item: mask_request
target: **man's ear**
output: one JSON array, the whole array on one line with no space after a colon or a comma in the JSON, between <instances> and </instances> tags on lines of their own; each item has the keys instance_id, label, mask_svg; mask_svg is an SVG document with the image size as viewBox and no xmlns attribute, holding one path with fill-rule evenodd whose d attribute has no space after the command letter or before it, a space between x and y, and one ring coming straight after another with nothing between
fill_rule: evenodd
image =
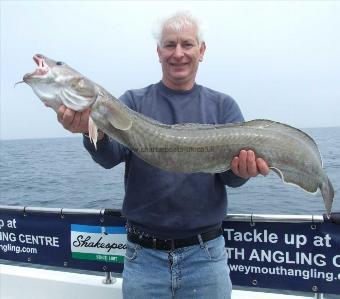
<instances>
[{"instance_id":1,"label":"man's ear","mask_svg":"<svg viewBox=\"0 0 340 299\"><path fill-rule=\"evenodd\" d=\"M200 59L198 60L202 61L203 59L204 54L206 49L206 45L204 41L201 43L201 45L199 50L200 52Z\"/></svg>"},{"instance_id":2,"label":"man's ear","mask_svg":"<svg viewBox=\"0 0 340 299\"><path fill-rule=\"evenodd\" d=\"M158 44L157 46L157 51L159 59L159 62L161 62L160 53L160 48Z\"/></svg>"}]
</instances>

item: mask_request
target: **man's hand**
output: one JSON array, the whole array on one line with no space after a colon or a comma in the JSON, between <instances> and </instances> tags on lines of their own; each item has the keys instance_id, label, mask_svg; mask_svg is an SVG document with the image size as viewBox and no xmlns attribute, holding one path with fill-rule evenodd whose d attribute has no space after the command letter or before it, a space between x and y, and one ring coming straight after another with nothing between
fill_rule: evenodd
<instances>
[{"instance_id":1,"label":"man's hand","mask_svg":"<svg viewBox=\"0 0 340 299\"><path fill-rule=\"evenodd\" d=\"M261 174L265 176L268 175L268 174L270 170L266 161L265 161L261 158L256 158L255 153L251 150L245 151L247 150L241 150L239 154L239 156L233 158L232 162L231 163L231 168L234 174L245 179L249 179L247 178L258 176L256 175Z\"/></svg>"},{"instance_id":2,"label":"man's hand","mask_svg":"<svg viewBox=\"0 0 340 299\"><path fill-rule=\"evenodd\" d=\"M58 109L57 116L58 120L63 126L66 129L73 133L88 133L88 123L89 119L90 109L87 109L81 112L77 112L70 109L63 105Z\"/></svg>"}]
</instances>

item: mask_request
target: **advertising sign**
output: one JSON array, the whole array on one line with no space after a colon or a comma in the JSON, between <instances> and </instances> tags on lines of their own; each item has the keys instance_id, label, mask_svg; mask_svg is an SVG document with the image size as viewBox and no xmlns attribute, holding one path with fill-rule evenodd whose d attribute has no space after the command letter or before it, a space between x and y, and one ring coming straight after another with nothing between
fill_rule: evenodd
<instances>
[{"instance_id":1,"label":"advertising sign","mask_svg":"<svg viewBox=\"0 0 340 299\"><path fill-rule=\"evenodd\" d=\"M126 231L124 226L110 227L73 224L71 226L71 255L73 259L99 261L117 263L123 263L126 247Z\"/></svg>"},{"instance_id":2,"label":"advertising sign","mask_svg":"<svg viewBox=\"0 0 340 299\"><path fill-rule=\"evenodd\" d=\"M237 222L225 221L223 225L226 248L229 258L229 264L232 282L236 285L261 287L266 288L340 294L340 225L328 223L261 223Z\"/></svg>"},{"instance_id":3,"label":"advertising sign","mask_svg":"<svg viewBox=\"0 0 340 299\"><path fill-rule=\"evenodd\" d=\"M86 214L71 214L64 215L53 213L25 213L8 211L4 212L0 210L0 259L70 268L74 268L101 271L121 272L123 268L123 264L126 246L126 242L125 219L121 217L114 217L102 215Z\"/></svg>"},{"instance_id":4,"label":"advertising sign","mask_svg":"<svg viewBox=\"0 0 340 299\"><path fill-rule=\"evenodd\" d=\"M253 223L237 221L224 221L223 226L226 248L228 254L231 279L234 285L313 292L340 294L340 225L333 223L294 223L260 222ZM30 213L0 209L0 259L29 263L99 271L122 272L126 245L125 219L121 217L119 213L108 215L99 215L82 213L66 214L39 212L35 211Z\"/></svg>"}]
</instances>

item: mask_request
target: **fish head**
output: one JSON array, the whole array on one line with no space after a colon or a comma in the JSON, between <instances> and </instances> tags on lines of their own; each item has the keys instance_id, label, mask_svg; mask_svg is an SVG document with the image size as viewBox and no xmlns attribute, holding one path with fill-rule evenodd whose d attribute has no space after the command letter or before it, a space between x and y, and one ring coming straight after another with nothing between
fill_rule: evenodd
<instances>
[{"instance_id":1,"label":"fish head","mask_svg":"<svg viewBox=\"0 0 340 299\"><path fill-rule=\"evenodd\" d=\"M96 100L99 92L97 85L69 66L65 63L60 61L56 61L40 54L35 54L33 59L37 66L36 71L24 75L23 81L29 85L45 105L52 108L57 111L60 106L64 105L69 108L76 111L81 111L92 106L92 105Z\"/></svg>"}]
</instances>

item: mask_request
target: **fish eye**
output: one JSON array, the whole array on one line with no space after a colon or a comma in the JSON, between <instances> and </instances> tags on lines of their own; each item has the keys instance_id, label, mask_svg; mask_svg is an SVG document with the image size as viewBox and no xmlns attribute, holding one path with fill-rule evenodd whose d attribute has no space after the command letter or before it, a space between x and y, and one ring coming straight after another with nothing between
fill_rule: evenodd
<instances>
[{"instance_id":1,"label":"fish eye","mask_svg":"<svg viewBox=\"0 0 340 299\"><path fill-rule=\"evenodd\" d=\"M64 63L60 61L56 62L56 65L63 65Z\"/></svg>"}]
</instances>

